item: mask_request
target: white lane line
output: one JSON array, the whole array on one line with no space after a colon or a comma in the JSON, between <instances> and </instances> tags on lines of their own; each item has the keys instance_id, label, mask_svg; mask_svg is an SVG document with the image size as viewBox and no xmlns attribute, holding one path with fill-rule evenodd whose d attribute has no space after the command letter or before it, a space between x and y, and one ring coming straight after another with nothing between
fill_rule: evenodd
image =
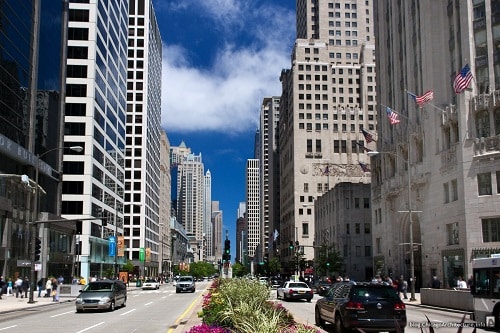
<instances>
[{"instance_id":1,"label":"white lane line","mask_svg":"<svg viewBox=\"0 0 500 333\"><path fill-rule=\"evenodd\" d=\"M57 317L63 315L73 313L76 311L67 311L69 312L59 313L61 314L52 315L51 318Z\"/></svg>"},{"instance_id":2,"label":"white lane line","mask_svg":"<svg viewBox=\"0 0 500 333\"><path fill-rule=\"evenodd\" d=\"M120 314L122 316L126 315L134 311L136 311L136 309L132 309L124 313Z\"/></svg>"},{"instance_id":3,"label":"white lane line","mask_svg":"<svg viewBox=\"0 0 500 333\"><path fill-rule=\"evenodd\" d=\"M9 329L17 327L17 325L11 325L13 326L9 326L4 328L0 328L0 331Z\"/></svg>"},{"instance_id":4,"label":"white lane line","mask_svg":"<svg viewBox=\"0 0 500 333\"><path fill-rule=\"evenodd\" d=\"M153 302L149 302L143 305L147 306L153 304Z\"/></svg>"},{"instance_id":5,"label":"white lane line","mask_svg":"<svg viewBox=\"0 0 500 333\"><path fill-rule=\"evenodd\" d=\"M75 333L79 333L87 331L92 329L103 324L104 324L104 322L100 322L100 323L94 325L80 331L79 331Z\"/></svg>"}]
</instances>

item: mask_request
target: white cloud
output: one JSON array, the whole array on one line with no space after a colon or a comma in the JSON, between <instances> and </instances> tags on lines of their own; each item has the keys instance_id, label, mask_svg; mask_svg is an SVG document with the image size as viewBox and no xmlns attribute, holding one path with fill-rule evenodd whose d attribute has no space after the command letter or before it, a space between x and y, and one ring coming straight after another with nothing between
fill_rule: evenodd
<instances>
[{"instance_id":1,"label":"white cloud","mask_svg":"<svg viewBox=\"0 0 500 333\"><path fill-rule=\"evenodd\" d=\"M216 55L210 58L215 59L211 66L201 69L191 64L188 55L190 51L180 45L168 45L168 39L164 41L163 62L162 105L163 110L162 125L168 130L187 132L205 130L229 133L237 133L257 128L261 101L265 96L281 95L281 84L278 79L282 69L290 67L290 52L293 46L293 12L281 9L280 15L277 8L266 10L262 8L251 11L242 10L241 2L233 0L210 0L201 2L197 0L196 4L208 10L207 15L211 15L223 26L222 30L235 26L233 22L244 25L245 32L253 34L253 42L238 47L237 40L224 41L225 47L218 50ZM182 2L188 9L193 2L186 0Z\"/></svg>"}]
</instances>

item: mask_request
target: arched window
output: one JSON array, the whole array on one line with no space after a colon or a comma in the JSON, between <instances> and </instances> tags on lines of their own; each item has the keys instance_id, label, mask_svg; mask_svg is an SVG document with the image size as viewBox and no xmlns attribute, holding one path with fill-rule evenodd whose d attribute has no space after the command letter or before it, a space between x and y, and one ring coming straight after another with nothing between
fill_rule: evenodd
<instances>
[{"instance_id":1,"label":"arched window","mask_svg":"<svg viewBox=\"0 0 500 333\"><path fill-rule=\"evenodd\" d=\"M487 110L483 110L485 111L481 111L476 114L476 129L477 137L482 138L480 137L485 137L485 138L490 136L490 129L489 114Z\"/></svg>"}]
</instances>

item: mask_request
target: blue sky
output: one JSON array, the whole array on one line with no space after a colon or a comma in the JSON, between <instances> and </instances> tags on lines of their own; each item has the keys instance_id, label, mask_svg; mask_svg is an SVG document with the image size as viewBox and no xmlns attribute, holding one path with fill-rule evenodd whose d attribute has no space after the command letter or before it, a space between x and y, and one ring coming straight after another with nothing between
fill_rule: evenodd
<instances>
[{"instance_id":1,"label":"blue sky","mask_svg":"<svg viewBox=\"0 0 500 333\"><path fill-rule=\"evenodd\" d=\"M210 170L212 177L212 200L219 201L223 216L223 234L228 229L232 247L232 259L234 259L235 226L238 204L245 201L245 161L253 156L254 135L258 127L260 107L263 97L281 95L280 73L283 68L290 68L290 56L295 37L295 0L153 0L163 42L162 121L171 145L176 146L183 140L195 155L201 153L206 171Z\"/></svg>"}]
</instances>

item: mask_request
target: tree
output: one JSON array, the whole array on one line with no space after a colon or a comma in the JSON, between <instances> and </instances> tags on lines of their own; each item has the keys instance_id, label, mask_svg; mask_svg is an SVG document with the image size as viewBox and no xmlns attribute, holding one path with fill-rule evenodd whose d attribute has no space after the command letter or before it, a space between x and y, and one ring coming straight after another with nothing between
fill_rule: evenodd
<instances>
[{"instance_id":1,"label":"tree","mask_svg":"<svg viewBox=\"0 0 500 333\"><path fill-rule=\"evenodd\" d=\"M122 264L121 271L132 273L134 272L134 265L132 261L128 260L123 266Z\"/></svg>"},{"instance_id":2,"label":"tree","mask_svg":"<svg viewBox=\"0 0 500 333\"><path fill-rule=\"evenodd\" d=\"M241 263L237 262L232 265L232 270L234 278L235 277L241 277L245 276L248 272L246 268Z\"/></svg>"},{"instance_id":3,"label":"tree","mask_svg":"<svg viewBox=\"0 0 500 333\"><path fill-rule=\"evenodd\" d=\"M315 261L317 271L319 276L326 276L330 275L335 272L341 272L343 265L343 259L338 251L336 251L334 245L329 245L323 244L318 250L318 255Z\"/></svg>"},{"instance_id":4,"label":"tree","mask_svg":"<svg viewBox=\"0 0 500 333\"><path fill-rule=\"evenodd\" d=\"M274 257L270 259L268 263L269 268L269 272L273 275L275 275L281 271L281 266L280 262L277 257Z\"/></svg>"}]
</instances>

